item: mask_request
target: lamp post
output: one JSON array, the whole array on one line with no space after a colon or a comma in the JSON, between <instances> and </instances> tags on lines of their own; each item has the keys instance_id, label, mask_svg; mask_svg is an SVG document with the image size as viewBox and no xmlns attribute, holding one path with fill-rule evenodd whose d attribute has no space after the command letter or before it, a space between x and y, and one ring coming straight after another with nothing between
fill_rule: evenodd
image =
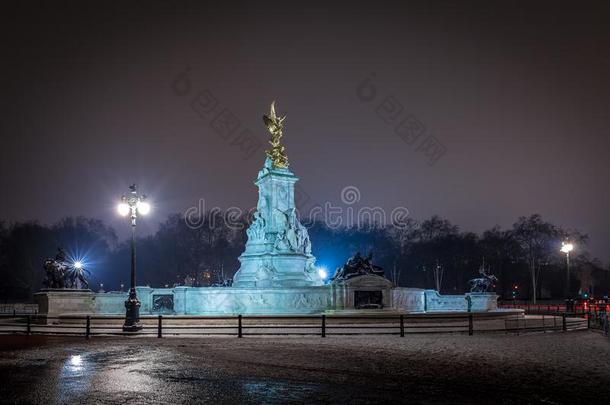
<instances>
[{"instance_id":1,"label":"lamp post","mask_svg":"<svg viewBox=\"0 0 610 405\"><path fill-rule=\"evenodd\" d=\"M570 252L574 249L574 245L572 243L566 242L562 242L561 252L565 253L566 255L566 273L565 296L567 300L569 298L570 288Z\"/></svg>"},{"instance_id":2,"label":"lamp post","mask_svg":"<svg viewBox=\"0 0 610 405\"><path fill-rule=\"evenodd\" d=\"M137 186L134 184L129 187L130 192L127 196L122 195L121 202L118 206L118 211L121 216L130 216L131 222L131 274L129 295L125 303L126 311L125 322L123 326L123 331L132 332L142 329L139 316L140 301L138 300L135 287L136 287L136 221L138 214L147 215L150 210L150 206L146 201L146 195L137 195Z\"/></svg>"}]
</instances>

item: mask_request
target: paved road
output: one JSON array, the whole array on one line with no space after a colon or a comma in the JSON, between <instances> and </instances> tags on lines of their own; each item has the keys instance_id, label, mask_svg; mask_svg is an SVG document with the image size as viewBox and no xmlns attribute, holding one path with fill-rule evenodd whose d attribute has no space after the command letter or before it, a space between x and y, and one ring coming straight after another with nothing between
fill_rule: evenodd
<instances>
[{"instance_id":1,"label":"paved road","mask_svg":"<svg viewBox=\"0 0 610 405\"><path fill-rule=\"evenodd\" d=\"M0 401L7 403L300 403L499 403L603 403L610 395L610 340L595 332L577 332L521 335L411 335L404 338L393 336L306 338L96 338L86 341L82 338L57 338L38 336L0 336Z\"/></svg>"}]
</instances>

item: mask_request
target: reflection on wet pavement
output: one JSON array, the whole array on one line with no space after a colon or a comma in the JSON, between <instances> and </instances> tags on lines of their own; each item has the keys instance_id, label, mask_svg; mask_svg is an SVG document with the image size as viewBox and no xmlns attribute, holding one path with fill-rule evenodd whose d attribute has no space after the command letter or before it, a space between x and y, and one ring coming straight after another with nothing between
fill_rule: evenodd
<instances>
[{"instance_id":1,"label":"reflection on wet pavement","mask_svg":"<svg viewBox=\"0 0 610 405\"><path fill-rule=\"evenodd\" d=\"M76 403L106 401L138 401L168 403L182 402L192 399L210 401L226 401L257 402L263 397L266 403L280 402L287 399L297 401L315 391L316 385L311 386L250 379L243 381L214 373L197 363L181 364L180 359L184 354L165 349L128 347L106 351L88 351L77 354L67 354L63 360L57 384L57 403Z\"/></svg>"},{"instance_id":2,"label":"reflection on wet pavement","mask_svg":"<svg viewBox=\"0 0 610 405\"><path fill-rule=\"evenodd\" d=\"M70 355L64 362L58 381L58 398L59 402L64 403L69 402L72 398L76 398L87 391L89 388L91 376L91 368L89 363L83 355L79 354Z\"/></svg>"},{"instance_id":3,"label":"reflection on wet pavement","mask_svg":"<svg viewBox=\"0 0 610 405\"><path fill-rule=\"evenodd\" d=\"M85 341L78 339L57 338L44 341L20 337L36 344L15 349L3 349L0 336L0 403L64 404L151 403L155 404L200 403L384 403L399 402L432 403L472 403L484 399L486 403L557 403L596 402L599 398L610 395L610 379L607 375L607 359L610 354L607 339L591 334L556 334L521 337L507 336L422 336L399 339L395 337L366 338L288 339L154 339L102 338Z\"/></svg>"}]
</instances>

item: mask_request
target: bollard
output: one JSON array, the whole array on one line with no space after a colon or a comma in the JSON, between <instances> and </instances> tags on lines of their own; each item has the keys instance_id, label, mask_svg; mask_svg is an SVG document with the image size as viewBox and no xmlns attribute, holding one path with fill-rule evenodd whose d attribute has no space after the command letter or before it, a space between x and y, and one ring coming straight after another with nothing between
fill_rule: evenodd
<instances>
[{"instance_id":1,"label":"bollard","mask_svg":"<svg viewBox=\"0 0 610 405\"><path fill-rule=\"evenodd\" d=\"M587 316L587 329L590 329L591 327L591 314L590 309Z\"/></svg>"},{"instance_id":2,"label":"bollard","mask_svg":"<svg viewBox=\"0 0 610 405\"><path fill-rule=\"evenodd\" d=\"M87 315L86 318L86 339L89 339L90 337L90 315Z\"/></svg>"},{"instance_id":3,"label":"bollard","mask_svg":"<svg viewBox=\"0 0 610 405\"><path fill-rule=\"evenodd\" d=\"M322 315L321 333L321 337L324 338L326 337L326 316L324 315Z\"/></svg>"},{"instance_id":4,"label":"bollard","mask_svg":"<svg viewBox=\"0 0 610 405\"><path fill-rule=\"evenodd\" d=\"M13 318L16 318L16 309L13 309Z\"/></svg>"},{"instance_id":5,"label":"bollard","mask_svg":"<svg viewBox=\"0 0 610 405\"><path fill-rule=\"evenodd\" d=\"M405 336L404 327L404 315L401 314L400 317L400 336L403 337Z\"/></svg>"},{"instance_id":6,"label":"bollard","mask_svg":"<svg viewBox=\"0 0 610 405\"><path fill-rule=\"evenodd\" d=\"M469 321L468 329L469 327L468 333L471 337L473 334L473 316L471 312L468 316L468 323Z\"/></svg>"},{"instance_id":7,"label":"bollard","mask_svg":"<svg viewBox=\"0 0 610 405\"><path fill-rule=\"evenodd\" d=\"M158 317L158 321L157 336L158 338L162 338L162 315L159 315Z\"/></svg>"},{"instance_id":8,"label":"bollard","mask_svg":"<svg viewBox=\"0 0 610 405\"><path fill-rule=\"evenodd\" d=\"M27 335L30 335L31 333L31 317L29 314L27 317Z\"/></svg>"},{"instance_id":9,"label":"bollard","mask_svg":"<svg viewBox=\"0 0 610 405\"><path fill-rule=\"evenodd\" d=\"M242 316L240 313L238 316L238 338L242 338L243 337L242 332Z\"/></svg>"},{"instance_id":10,"label":"bollard","mask_svg":"<svg viewBox=\"0 0 610 405\"><path fill-rule=\"evenodd\" d=\"M566 313L563 313L562 316L562 329L564 332L568 330L567 329Z\"/></svg>"}]
</instances>

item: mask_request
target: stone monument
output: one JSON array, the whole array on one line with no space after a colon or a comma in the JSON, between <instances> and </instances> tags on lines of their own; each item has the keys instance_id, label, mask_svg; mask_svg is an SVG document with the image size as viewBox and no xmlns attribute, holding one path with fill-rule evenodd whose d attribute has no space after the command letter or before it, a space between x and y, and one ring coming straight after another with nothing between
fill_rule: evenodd
<instances>
[{"instance_id":1,"label":"stone monument","mask_svg":"<svg viewBox=\"0 0 610 405\"><path fill-rule=\"evenodd\" d=\"M271 149L266 152L267 156L263 167L259 172L255 183L259 190L257 208L250 226L247 231L248 238L244 252L239 258L241 266L234 278L233 286L265 288L274 287L295 287L318 286L323 284L315 269L315 258L311 253L311 244L307 230L301 223L298 218L294 200L294 186L298 179L288 168L288 160L280 140L282 136L285 117L276 116L275 102L272 102L269 115L263 116L263 120L271 135Z\"/></svg>"},{"instance_id":2,"label":"stone monument","mask_svg":"<svg viewBox=\"0 0 610 405\"><path fill-rule=\"evenodd\" d=\"M465 312L469 310L475 312L493 311L497 309L497 298L495 294L475 292L464 295L441 295L438 291L394 286L384 275L383 269L373 263L371 254L364 256L358 253L339 268L329 284L325 284L317 271L308 232L299 220L294 199L294 187L298 179L290 170L285 148L281 143L285 118L276 114L274 101L268 114L262 118L271 135L265 161L254 183L258 188L258 203L247 233L245 249L239 258L240 266L231 284L202 287L195 287L191 278L185 281L185 286L158 288L136 286L137 294L141 304L140 313L146 315L203 315L208 316L349 313L367 310L369 315L397 312L402 313ZM60 315L95 314L117 315L125 313L126 292L122 291L93 293L89 290L77 290L66 288L79 282L76 271L69 272L70 263L65 263L65 256L61 251L57 258L46 262L48 288L35 294L41 313L47 315L50 323ZM485 283L494 280L485 277ZM196 269L192 269L191 274L196 274ZM67 273L73 276L66 279Z\"/></svg>"}]
</instances>

